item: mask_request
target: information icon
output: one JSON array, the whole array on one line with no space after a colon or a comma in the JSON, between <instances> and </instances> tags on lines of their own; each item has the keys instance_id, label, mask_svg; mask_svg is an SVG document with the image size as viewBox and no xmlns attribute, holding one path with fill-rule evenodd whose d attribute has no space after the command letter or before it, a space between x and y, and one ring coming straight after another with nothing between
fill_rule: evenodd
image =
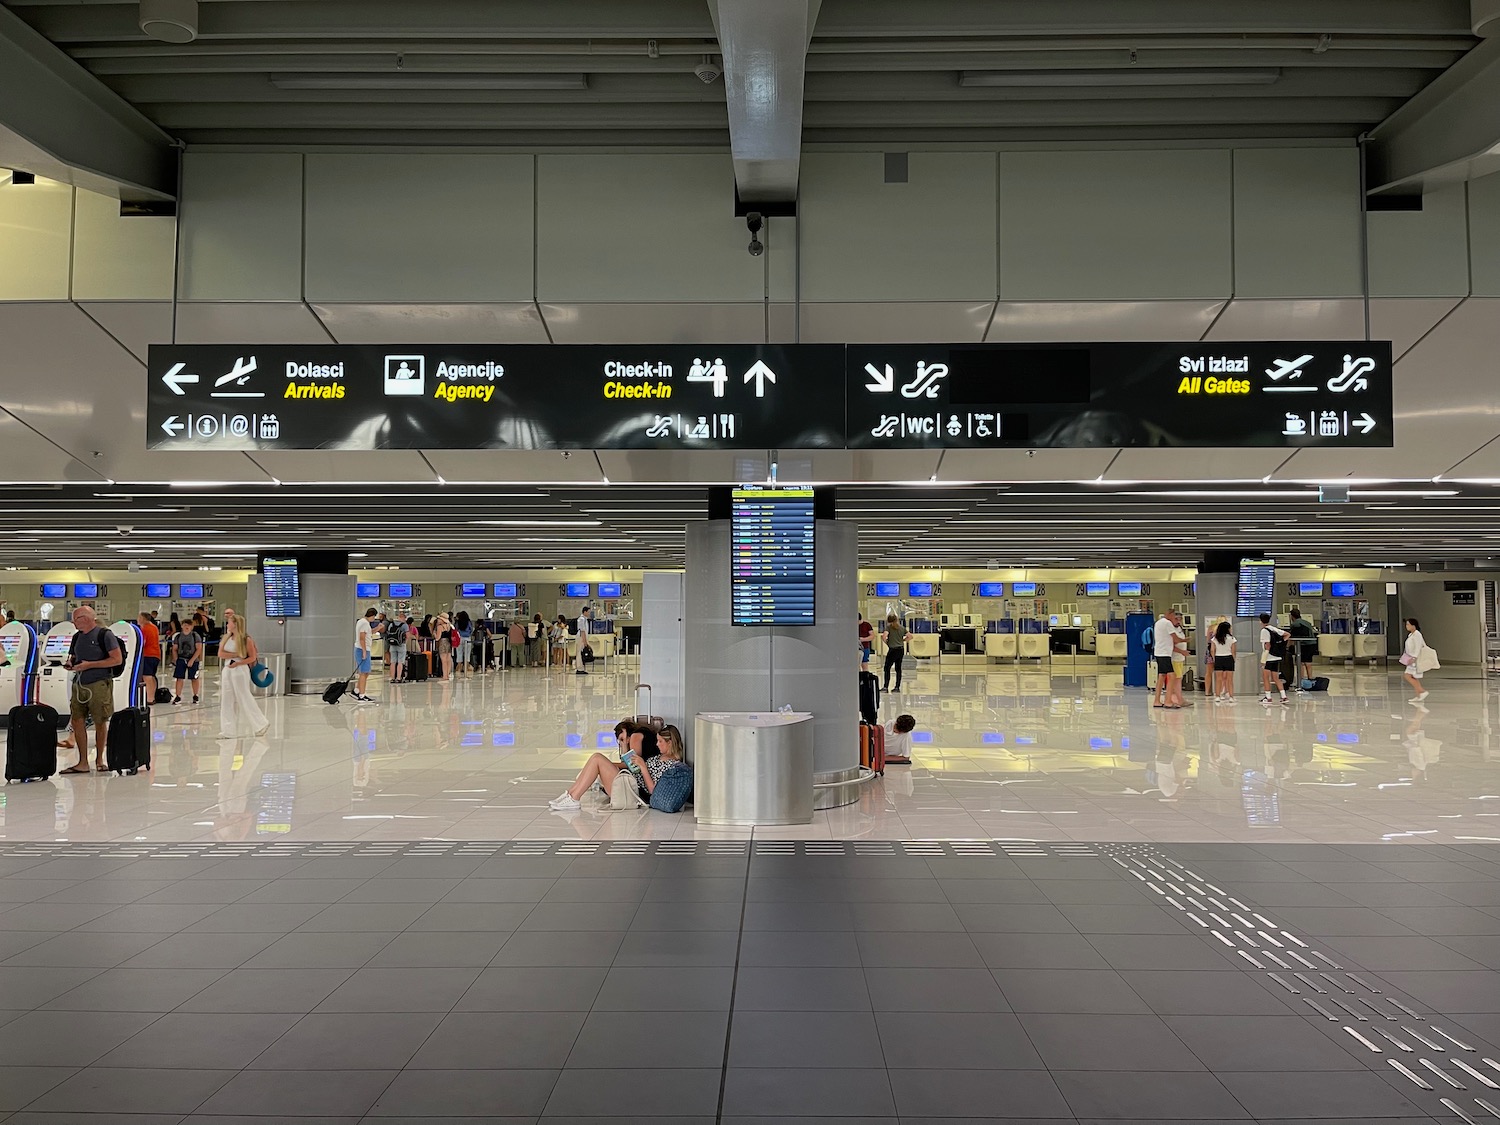
<instances>
[{"instance_id":1,"label":"information icon","mask_svg":"<svg viewBox=\"0 0 1500 1125\"><path fill-rule=\"evenodd\" d=\"M386 355L384 363L384 391L387 396L423 396L425 389L425 355Z\"/></svg>"}]
</instances>

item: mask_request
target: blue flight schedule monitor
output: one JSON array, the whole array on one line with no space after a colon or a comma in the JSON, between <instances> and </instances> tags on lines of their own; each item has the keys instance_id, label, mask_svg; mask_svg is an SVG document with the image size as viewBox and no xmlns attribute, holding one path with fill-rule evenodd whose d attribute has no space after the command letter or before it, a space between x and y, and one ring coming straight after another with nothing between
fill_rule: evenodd
<instances>
[{"instance_id":1,"label":"blue flight schedule monitor","mask_svg":"<svg viewBox=\"0 0 1500 1125\"><path fill-rule=\"evenodd\" d=\"M732 493L732 623L737 626L812 626L815 622L815 526L813 489L735 489Z\"/></svg>"},{"instance_id":2,"label":"blue flight schedule monitor","mask_svg":"<svg viewBox=\"0 0 1500 1125\"><path fill-rule=\"evenodd\" d=\"M267 618L301 617L302 613L300 594L300 571L297 559L280 559L266 558L263 563L262 574Z\"/></svg>"},{"instance_id":3,"label":"blue flight schedule monitor","mask_svg":"<svg viewBox=\"0 0 1500 1125\"><path fill-rule=\"evenodd\" d=\"M1237 616L1241 618L1255 618L1264 613L1268 614L1274 612L1275 588L1275 560L1257 559L1242 559L1239 566L1238 579Z\"/></svg>"}]
</instances>

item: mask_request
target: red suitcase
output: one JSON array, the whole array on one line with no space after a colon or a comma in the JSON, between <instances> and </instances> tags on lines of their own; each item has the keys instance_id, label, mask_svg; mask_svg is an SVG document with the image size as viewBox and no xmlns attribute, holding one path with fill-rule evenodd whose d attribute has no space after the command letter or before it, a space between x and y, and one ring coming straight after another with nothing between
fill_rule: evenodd
<instances>
[{"instance_id":1,"label":"red suitcase","mask_svg":"<svg viewBox=\"0 0 1500 1125\"><path fill-rule=\"evenodd\" d=\"M885 757L884 728L877 724L872 724L860 721L860 765L878 774L883 774L886 762Z\"/></svg>"}]
</instances>

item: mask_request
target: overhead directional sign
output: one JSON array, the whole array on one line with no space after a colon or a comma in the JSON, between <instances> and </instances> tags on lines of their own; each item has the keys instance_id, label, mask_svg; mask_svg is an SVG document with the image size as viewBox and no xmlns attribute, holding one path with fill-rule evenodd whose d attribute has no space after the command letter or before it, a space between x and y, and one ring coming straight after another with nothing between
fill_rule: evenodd
<instances>
[{"instance_id":1,"label":"overhead directional sign","mask_svg":"<svg viewBox=\"0 0 1500 1125\"><path fill-rule=\"evenodd\" d=\"M166 449L582 449L1204 447L1391 446L1393 439L1391 347L1387 342L837 345L458 345L451 346L283 345L152 346L148 366L147 444Z\"/></svg>"}]
</instances>

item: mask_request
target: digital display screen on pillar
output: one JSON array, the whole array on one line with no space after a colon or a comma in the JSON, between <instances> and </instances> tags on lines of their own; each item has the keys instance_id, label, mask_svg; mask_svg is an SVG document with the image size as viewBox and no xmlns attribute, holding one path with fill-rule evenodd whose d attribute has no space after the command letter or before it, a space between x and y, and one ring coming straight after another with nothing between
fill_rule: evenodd
<instances>
[{"instance_id":1,"label":"digital display screen on pillar","mask_svg":"<svg viewBox=\"0 0 1500 1125\"><path fill-rule=\"evenodd\" d=\"M995 583L978 583L978 596L983 597L1004 597L1004 583L993 582Z\"/></svg>"},{"instance_id":2,"label":"digital display screen on pillar","mask_svg":"<svg viewBox=\"0 0 1500 1125\"><path fill-rule=\"evenodd\" d=\"M1138 582L1122 582L1118 584L1118 592L1120 596L1128 596L1134 597L1142 595L1142 583Z\"/></svg>"},{"instance_id":3,"label":"digital display screen on pillar","mask_svg":"<svg viewBox=\"0 0 1500 1125\"><path fill-rule=\"evenodd\" d=\"M356 583L356 597L361 599L366 598L378 598L380 595L380 583Z\"/></svg>"},{"instance_id":4,"label":"digital display screen on pillar","mask_svg":"<svg viewBox=\"0 0 1500 1125\"><path fill-rule=\"evenodd\" d=\"M460 596L466 598L485 598L488 588L487 582L473 582L471 583L462 583L460 586Z\"/></svg>"},{"instance_id":5,"label":"digital display screen on pillar","mask_svg":"<svg viewBox=\"0 0 1500 1125\"><path fill-rule=\"evenodd\" d=\"M732 623L737 626L810 626L815 624L815 526L813 489L734 489L731 498L731 577Z\"/></svg>"},{"instance_id":6,"label":"digital display screen on pillar","mask_svg":"<svg viewBox=\"0 0 1500 1125\"><path fill-rule=\"evenodd\" d=\"M389 583L388 588L390 598L407 599L413 597L413 584L409 583Z\"/></svg>"},{"instance_id":7,"label":"digital display screen on pillar","mask_svg":"<svg viewBox=\"0 0 1500 1125\"><path fill-rule=\"evenodd\" d=\"M73 596L76 598L96 598L99 594L99 585L96 583L75 583L73 589Z\"/></svg>"},{"instance_id":8,"label":"digital display screen on pillar","mask_svg":"<svg viewBox=\"0 0 1500 1125\"><path fill-rule=\"evenodd\" d=\"M1236 616L1243 618L1255 618L1264 613L1268 614L1274 612L1275 582L1275 561L1266 559L1242 559L1239 564L1237 605Z\"/></svg>"},{"instance_id":9,"label":"digital display screen on pillar","mask_svg":"<svg viewBox=\"0 0 1500 1125\"><path fill-rule=\"evenodd\" d=\"M265 613L268 618L289 618L302 616L299 563L295 558L268 558L263 561L262 572L265 601Z\"/></svg>"},{"instance_id":10,"label":"digital display screen on pillar","mask_svg":"<svg viewBox=\"0 0 1500 1125\"><path fill-rule=\"evenodd\" d=\"M148 598L169 598L171 594L171 587L170 583L149 583L144 586L144 596Z\"/></svg>"},{"instance_id":11,"label":"digital display screen on pillar","mask_svg":"<svg viewBox=\"0 0 1500 1125\"><path fill-rule=\"evenodd\" d=\"M1331 584L1331 596L1337 598L1351 598L1357 596L1357 584L1353 582L1335 582Z\"/></svg>"},{"instance_id":12,"label":"digital display screen on pillar","mask_svg":"<svg viewBox=\"0 0 1500 1125\"><path fill-rule=\"evenodd\" d=\"M621 597L622 583L607 583L601 582L598 586L598 596L601 598L617 598Z\"/></svg>"},{"instance_id":13,"label":"digital display screen on pillar","mask_svg":"<svg viewBox=\"0 0 1500 1125\"><path fill-rule=\"evenodd\" d=\"M913 582L908 584L908 596L915 598L933 597L934 583L930 582Z\"/></svg>"},{"instance_id":14,"label":"digital display screen on pillar","mask_svg":"<svg viewBox=\"0 0 1500 1125\"><path fill-rule=\"evenodd\" d=\"M1107 597L1110 591L1110 587L1108 582L1086 582L1086 596L1091 597Z\"/></svg>"},{"instance_id":15,"label":"digital display screen on pillar","mask_svg":"<svg viewBox=\"0 0 1500 1125\"><path fill-rule=\"evenodd\" d=\"M44 598L62 598L66 597L67 591L67 586L63 583L43 583L40 587L40 596Z\"/></svg>"},{"instance_id":16,"label":"digital display screen on pillar","mask_svg":"<svg viewBox=\"0 0 1500 1125\"><path fill-rule=\"evenodd\" d=\"M1034 582L1015 582L1012 586L1012 591L1015 596L1035 596L1038 585Z\"/></svg>"},{"instance_id":17,"label":"digital display screen on pillar","mask_svg":"<svg viewBox=\"0 0 1500 1125\"><path fill-rule=\"evenodd\" d=\"M180 597L184 599L200 599L204 597L204 592L205 588L203 584L191 583L182 583L179 588Z\"/></svg>"},{"instance_id":18,"label":"digital display screen on pillar","mask_svg":"<svg viewBox=\"0 0 1500 1125\"><path fill-rule=\"evenodd\" d=\"M497 598L513 598L517 597L518 587L518 583L508 583L498 582L493 584L492 591L493 596Z\"/></svg>"},{"instance_id":19,"label":"digital display screen on pillar","mask_svg":"<svg viewBox=\"0 0 1500 1125\"><path fill-rule=\"evenodd\" d=\"M879 582L875 584L875 594L877 597L892 598L900 596L900 584L897 582Z\"/></svg>"},{"instance_id":20,"label":"digital display screen on pillar","mask_svg":"<svg viewBox=\"0 0 1500 1125\"><path fill-rule=\"evenodd\" d=\"M1298 592L1299 596L1321 596L1323 593L1323 583L1319 582L1300 582L1298 585Z\"/></svg>"},{"instance_id":21,"label":"digital display screen on pillar","mask_svg":"<svg viewBox=\"0 0 1500 1125\"><path fill-rule=\"evenodd\" d=\"M587 598L591 596L591 583L567 583L565 589L565 596L571 598Z\"/></svg>"}]
</instances>

